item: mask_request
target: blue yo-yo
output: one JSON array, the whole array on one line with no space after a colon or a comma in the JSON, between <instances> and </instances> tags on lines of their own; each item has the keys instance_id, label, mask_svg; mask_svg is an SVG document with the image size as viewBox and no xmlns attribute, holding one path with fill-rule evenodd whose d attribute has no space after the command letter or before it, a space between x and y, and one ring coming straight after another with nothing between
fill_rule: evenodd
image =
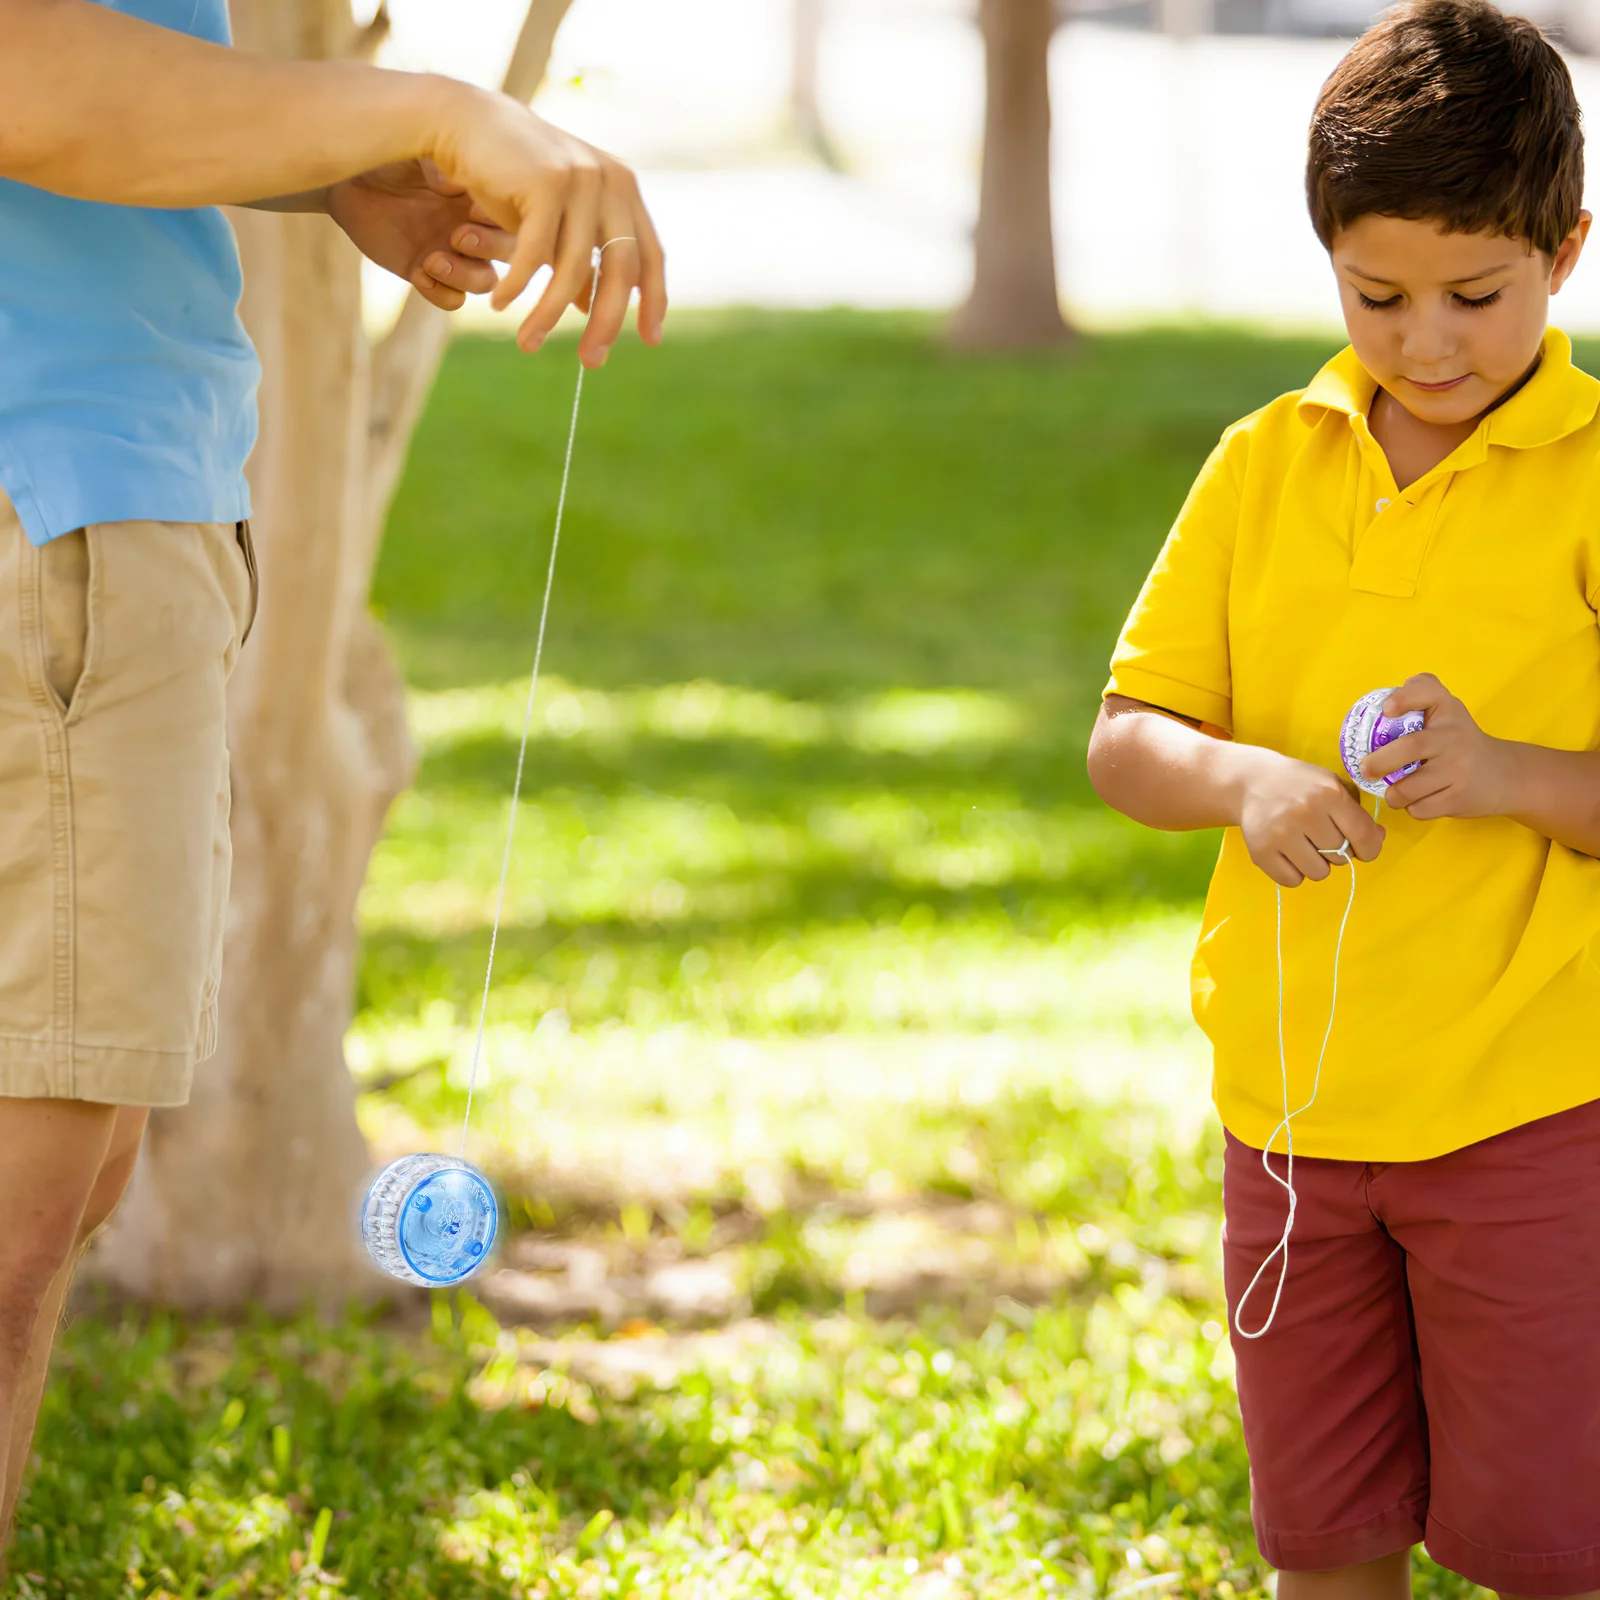
<instances>
[{"instance_id":1,"label":"blue yo-yo","mask_svg":"<svg viewBox=\"0 0 1600 1600\"><path fill-rule=\"evenodd\" d=\"M367 1251L380 1268L404 1282L433 1287L453 1285L471 1276L488 1258L497 1233L498 1208L493 1189L484 1174L464 1160L439 1154L423 1153L401 1157L384 1168L373 1181L362 1209L361 1232Z\"/></svg>"},{"instance_id":2,"label":"blue yo-yo","mask_svg":"<svg viewBox=\"0 0 1600 1600\"><path fill-rule=\"evenodd\" d=\"M1384 717L1381 708L1395 689L1381 688L1369 692L1357 700L1345 717L1341 730L1340 745L1343 764L1352 781L1364 792L1380 796L1392 785L1420 769L1420 762L1411 762L1380 779L1370 779L1361 772L1361 763L1368 755L1403 736L1424 729L1424 713L1410 710L1397 718Z\"/></svg>"}]
</instances>

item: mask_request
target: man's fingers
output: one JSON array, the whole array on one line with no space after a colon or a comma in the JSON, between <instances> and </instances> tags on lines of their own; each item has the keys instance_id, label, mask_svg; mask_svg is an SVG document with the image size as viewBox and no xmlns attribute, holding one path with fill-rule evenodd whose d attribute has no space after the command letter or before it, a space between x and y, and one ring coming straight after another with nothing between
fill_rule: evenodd
<instances>
[{"instance_id":1,"label":"man's fingers","mask_svg":"<svg viewBox=\"0 0 1600 1600\"><path fill-rule=\"evenodd\" d=\"M462 290L440 282L419 266L409 280L414 288L430 303L444 310L451 311L458 310L464 304L466 296Z\"/></svg>"},{"instance_id":2,"label":"man's fingers","mask_svg":"<svg viewBox=\"0 0 1600 1600\"><path fill-rule=\"evenodd\" d=\"M491 299L492 308L502 312L522 293L538 270L549 263L554 251L554 236L544 211L540 209L530 212L520 223L508 261L508 267Z\"/></svg>"},{"instance_id":3,"label":"man's fingers","mask_svg":"<svg viewBox=\"0 0 1600 1600\"><path fill-rule=\"evenodd\" d=\"M595 367L602 365L621 330L638 276L639 250L635 240L617 234L605 249L601 259L598 291L594 293L586 328L579 347L580 358L586 366Z\"/></svg>"},{"instance_id":4,"label":"man's fingers","mask_svg":"<svg viewBox=\"0 0 1600 1600\"><path fill-rule=\"evenodd\" d=\"M425 184L436 193L447 196L459 196L467 193L466 186L446 177L432 160L424 159L418 163Z\"/></svg>"},{"instance_id":5,"label":"man's fingers","mask_svg":"<svg viewBox=\"0 0 1600 1600\"><path fill-rule=\"evenodd\" d=\"M506 262L510 260L516 243L516 235L503 229L477 221L470 221L457 227L452 233L450 242L453 250L461 255L478 260Z\"/></svg>"},{"instance_id":6,"label":"man's fingers","mask_svg":"<svg viewBox=\"0 0 1600 1600\"><path fill-rule=\"evenodd\" d=\"M491 293L498 283L498 275L493 267L485 261L475 260L449 252L433 252L424 260L423 270L442 285L476 295Z\"/></svg>"},{"instance_id":7,"label":"man's fingers","mask_svg":"<svg viewBox=\"0 0 1600 1600\"><path fill-rule=\"evenodd\" d=\"M661 341L668 302L665 274L664 252L652 221L643 203L639 200L635 207L634 231L639 247L639 270L638 274L639 306L637 325L640 336L646 344L655 345Z\"/></svg>"},{"instance_id":8,"label":"man's fingers","mask_svg":"<svg viewBox=\"0 0 1600 1600\"><path fill-rule=\"evenodd\" d=\"M567 307L575 302L593 276L592 252L598 243L600 173L597 165L575 168L567 206L562 218L551 280L518 331L518 345L526 351L537 350Z\"/></svg>"}]
</instances>

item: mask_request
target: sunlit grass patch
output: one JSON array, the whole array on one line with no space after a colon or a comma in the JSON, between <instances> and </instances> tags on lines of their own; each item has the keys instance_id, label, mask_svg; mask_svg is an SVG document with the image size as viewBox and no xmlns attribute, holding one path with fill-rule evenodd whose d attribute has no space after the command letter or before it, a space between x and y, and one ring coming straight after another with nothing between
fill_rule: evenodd
<instances>
[{"instance_id":1,"label":"sunlit grass patch","mask_svg":"<svg viewBox=\"0 0 1600 1600\"><path fill-rule=\"evenodd\" d=\"M1215 1321L1128 1285L1092 1307L1002 1315L975 1333L939 1317L884 1330L855 1312L779 1320L777 1340L698 1371L693 1360L663 1387L578 1378L472 1306L444 1316L429 1347L360 1327L180 1331L173 1323L79 1324L68 1343L46 1420L51 1436L77 1438L73 1470L47 1454L24 1502L19 1594L59 1597L190 1595L576 1600L598 1594L741 1600L752 1592L853 1596L1102 1594L1154 1570L1191 1595L1260 1593L1239 1506L1244 1461L1222 1405L1230 1373Z\"/></svg>"},{"instance_id":2,"label":"sunlit grass patch","mask_svg":"<svg viewBox=\"0 0 1600 1600\"><path fill-rule=\"evenodd\" d=\"M552 674L542 680L530 720L530 739L584 741L603 745L648 738L684 741L741 740L779 748L834 743L862 750L925 754L967 746L1001 746L1019 743L1031 730L1028 712L1010 697L967 689L932 691L898 689L827 704L706 680L677 685L609 691L573 685ZM409 722L424 752L431 753L464 742L489 738L519 739L528 710L528 680L411 693L408 703Z\"/></svg>"}]
</instances>

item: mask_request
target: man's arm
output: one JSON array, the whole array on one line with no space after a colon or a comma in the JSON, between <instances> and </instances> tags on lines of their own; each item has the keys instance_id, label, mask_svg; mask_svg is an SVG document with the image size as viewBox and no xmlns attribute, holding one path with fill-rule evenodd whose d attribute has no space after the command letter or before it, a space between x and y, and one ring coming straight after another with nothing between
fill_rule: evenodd
<instances>
[{"instance_id":1,"label":"man's arm","mask_svg":"<svg viewBox=\"0 0 1600 1600\"><path fill-rule=\"evenodd\" d=\"M329 214L330 187L242 202L246 208L259 211L289 214Z\"/></svg>"},{"instance_id":2,"label":"man's arm","mask_svg":"<svg viewBox=\"0 0 1600 1600\"><path fill-rule=\"evenodd\" d=\"M510 303L543 264L555 266L553 279L524 325L524 347L535 346L589 283L591 249L607 237L637 238L638 253L610 251L586 344L586 355L610 346L636 282L641 291L640 331L652 343L658 338L666 303L660 249L631 172L505 97L437 76L396 73L354 62L282 62L236 52L128 17L85 0L0 0L0 175L72 197L136 206L185 207L305 195L391 162L428 158L516 241L508 272L492 298L499 309Z\"/></svg>"},{"instance_id":3,"label":"man's arm","mask_svg":"<svg viewBox=\"0 0 1600 1600\"><path fill-rule=\"evenodd\" d=\"M236 203L316 189L389 161L430 154L428 146L473 91L446 79L388 72L360 63L275 61L234 51L132 18L85 0L0 0L0 174L73 197L131 205L178 207Z\"/></svg>"}]
</instances>

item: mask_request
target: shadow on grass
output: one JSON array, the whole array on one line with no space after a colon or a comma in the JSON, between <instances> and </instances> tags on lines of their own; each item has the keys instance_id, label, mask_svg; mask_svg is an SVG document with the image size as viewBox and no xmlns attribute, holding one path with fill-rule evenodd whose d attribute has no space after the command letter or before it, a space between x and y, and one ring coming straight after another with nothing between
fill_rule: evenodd
<instances>
[{"instance_id":1,"label":"shadow on grass","mask_svg":"<svg viewBox=\"0 0 1600 1600\"><path fill-rule=\"evenodd\" d=\"M352 1593L415 1600L510 1594L514 1586L488 1557L496 1532L514 1532L521 1546L551 1536L572 1544L598 1511L643 1521L669 1513L672 1499L718 1468L729 1447L713 1438L714 1417L704 1383L687 1385L672 1404L645 1410L614 1405L579 1384L551 1385L538 1404L486 1410L474 1401L471 1381L497 1335L492 1320L472 1308L457 1319L441 1299L434 1318L444 1335L421 1347L358 1316L339 1325L258 1323L231 1329L165 1317L78 1318L58 1358L40 1429L41 1460L29 1481L12 1556L13 1572L41 1574L43 1585L24 1592L86 1600L142 1591L188 1595L321 1594L310 1559L319 1514L328 1514L322 1563Z\"/></svg>"},{"instance_id":2,"label":"shadow on grass","mask_svg":"<svg viewBox=\"0 0 1600 1600\"><path fill-rule=\"evenodd\" d=\"M1085 338L1070 359L957 358L941 347L929 317L746 315L683 319L659 352L619 344L605 373L587 390L546 660L552 670L601 687L709 678L805 694L902 686L1048 687L1088 711L1117 627L1200 462L1229 422L1306 380L1331 350L1327 341L1273 338L1226 329L1167 329ZM433 687L508 677L526 668L542 579L570 390L569 342L532 361L505 343L461 340L452 348L412 452L380 562L374 597L400 639L411 682Z\"/></svg>"}]
</instances>

